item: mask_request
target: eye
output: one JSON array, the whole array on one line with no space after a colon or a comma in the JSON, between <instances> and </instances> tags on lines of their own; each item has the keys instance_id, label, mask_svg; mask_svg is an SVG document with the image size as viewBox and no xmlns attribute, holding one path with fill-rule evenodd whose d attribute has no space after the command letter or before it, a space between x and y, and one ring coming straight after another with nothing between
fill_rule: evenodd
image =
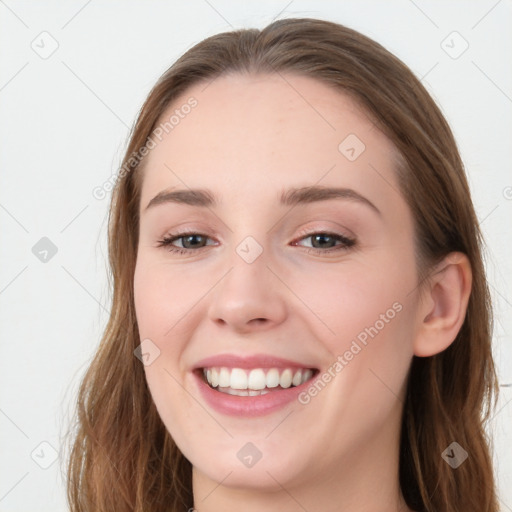
<instances>
[{"instance_id":1,"label":"eye","mask_svg":"<svg viewBox=\"0 0 512 512\"><path fill-rule=\"evenodd\" d=\"M183 233L171 234L158 241L158 247L164 247L171 252L182 254L186 254L202 248L206 246L206 241L210 238L205 235L200 233L189 232L191 233ZM180 242L181 245L175 245L175 242ZM213 243L208 245L214 245Z\"/></svg>"},{"instance_id":2,"label":"eye","mask_svg":"<svg viewBox=\"0 0 512 512\"><path fill-rule=\"evenodd\" d=\"M319 254L323 254L342 250L346 250L356 244L355 239L336 233L326 232L311 232L291 244L306 248L308 252L313 252ZM168 251L179 254L190 254L203 248L209 245L216 245L215 243L209 244L206 242L212 239L203 234L194 232L171 234L158 241L158 247L165 247ZM311 239L311 246L299 244L298 241L306 240Z\"/></svg>"},{"instance_id":3,"label":"eye","mask_svg":"<svg viewBox=\"0 0 512 512\"><path fill-rule=\"evenodd\" d=\"M342 250L346 250L356 244L356 240L337 233L325 232L311 232L313 233L308 233L298 241L310 239L312 244L308 247L302 245L295 241L292 245L297 245L308 248L308 252L313 252L319 254L323 254Z\"/></svg>"}]
</instances>

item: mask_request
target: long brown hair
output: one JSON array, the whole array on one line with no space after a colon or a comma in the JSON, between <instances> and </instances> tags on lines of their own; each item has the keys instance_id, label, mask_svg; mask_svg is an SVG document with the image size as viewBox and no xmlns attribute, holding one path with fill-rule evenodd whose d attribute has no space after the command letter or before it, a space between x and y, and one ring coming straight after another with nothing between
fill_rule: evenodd
<instances>
[{"instance_id":1,"label":"long brown hair","mask_svg":"<svg viewBox=\"0 0 512 512\"><path fill-rule=\"evenodd\" d=\"M492 320L490 298L482 260L483 243L462 162L452 132L436 104L419 81L402 62L377 43L353 30L331 22L305 18L278 20L262 30L244 29L211 36L193 47L165 72L152 90L139 113L113 193L109 215L109 258L114 286L110 318L98 350L81 383L77 401L76 426L68 464L68 498L72 512L183 511L193 506L190 463L184 458L162 423L147 387L143 366L133 353L140 342L134 306L133 281L139 233L139 208L143 159L134 158L147 143L160 118L171 102L194 84L209 81L227 73L291 73L311 77L348 94L362 105L398 150L400 156L396 168L401 190L413 214L419 275L426 278L435 263L451 251L465 252L471 263L473 282L465 321L455 341L444 352L428 358L413 357L404 406L400 452L400 486L408 506L416 511L439 512L497 512L498 508L489 443L484 427L496 403L498 388L491 350ZM454 470L440 455L455 440L470 454L467 460Z\"/></svg>"}]
</instances>

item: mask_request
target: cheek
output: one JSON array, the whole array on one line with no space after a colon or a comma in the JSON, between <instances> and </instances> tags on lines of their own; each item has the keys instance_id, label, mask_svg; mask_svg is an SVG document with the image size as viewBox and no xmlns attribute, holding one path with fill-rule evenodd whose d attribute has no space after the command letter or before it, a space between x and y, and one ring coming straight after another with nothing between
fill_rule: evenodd
<instances>
[{"instance_id":1,"label":"cheek","mask_svg":"<svg viewBox=\"0 0 512 512\"><path fill-rule=\"evenodd\" d=\"M141 259L137 264L134 276L134 302L140 340L152 355L151 363L144 366L147 381L158 409L162 402L170 396L175 396L177 386L173 378L181 379L181 373L180 362L184 347L186 336L182 330L186 322L180 320L186 316L185 306L187 302L180 290L187 290L187 286L182 286L179 275L173 276L156 265L146 264Z\"/></svg>"},{"instance_id":2,"label":"cheek","mask_svg":"<svg viewBox=\"0 0 512 512\"><path fill-rule=\"evenodd\" d=\"M194 330L204 316L204 310L200 300L212 285L208 283L207 276L200 276L206 279L198 279L198 272L172 268L161 262L155 263L143 256L138 260L134 276L134 301L140 340L150 340L150 344L158 354L151 363L145 367L146 378L156 405L164 418L172 418L171 409L177 407L187 411L194 403L178 383L183 383L188 370L185 366L184 354L186 353L190 340L194 335Z\"/></svg>"},{"instance_id":3,"label":"cheek","mask_svg":"<svg viewBox=\"0 0 512 512\"><path fill-rule=\"evenodd\" d=\"M313 403L314 416L332 411L329 422L335 425L338 418L347 415L353 418L353 430L350 435L358 436L357 430L370 429L384 421L395 407L401 403L397 398L403 392L413 353L415 305L411 291L414 287L416 273L414 264L403 260L399 263L383 259L380 265L352 265L344 271L344 267L317 269L314 279L306 273L296 277L294 290L317 316L318 320L305 310L311 320L308 324L314 327L313 335L331 355L326 362L326 393L311 389L311 396L303 396L304 401Z\"/></svg>"},{"instance_id":4,"label":"cheek","mask_svg":"<svg viewBox=\"0 0 512 512\"><path fill-rule=\"evenodd\" d=\"M381 265L343 264L319 266L312 272L300 272L293 276L288 274L287 279L294 283L294 292L303 305L297 304L302 312L301 317L309 319L307 324L314 326L316 338L329 348L330 352L337 355L349 349L353 340L357 340L362 347L368 346L372 340L379 340L383 349L399 345L404 337L409 338L410 328L406 319L412 318L409 292L413 289L415 281L415 267L404 262L399 265L383 261ZM294 307L293 311L300 311Z\"/></svg>"},{"instance_id":5,"label":"cheek","mask_svg":"<svg viewBox=\"0 0 512 512\"><path fill-rule=\"evenodd\" d=\"M169 339L176 339L176 332L181 331L186 324L190 313L211 285L208 285L208 279L198 279L198 272L188 272L182 269L172 268L162 263L154 264L139 261L137 265L134 277L134 298L136 314L141 338L148 337L162 340Z\"/></svg>"},{"instance_id":6,"label":"cheek","mask_svg":"<svg viewBox=\"0 0 512 512\"><path fill-rule=\"evenodd\" d=\"M189 325L195 312L193 305L201 295L196 287L191 287L189 277L182 272L171 270L165 265L153 263L141 257L138 261L134 276L134 300L140 340L150 340L157 347L158 355L150 364L144 366L145 375L152 399L163 422L175 441L181 447L187 447L189 442L189 433L193 426L196 430L202 428L201 413L196 402L184 389L185 370L182 366L182 357L190 337Z\"/></svg>"},{"instance_id":7,"label":"cheek","mask_svg":"<svg viewBox=\"0 0 512 512\"><path fill-rule=\"evenodd\" d=\"M339 269L318 271L315 275L315 284L305 276L297 282L297 289L303 299L321 319L316 329L317 337L330 352L332 361L326 363L331 375L325 375L327 393L319 393L325 398L315 399L316 391L312 390L313 397L304 396L305 402L311 399L315 414L324 414L328 410L332 411L331 421L333 425L345 413L351 417L354 430L351 435L358 436L357 429L369 429L384 421L391 409L401 402L397 398L403 390L408 370L413 354L413 346L415 309L414 294L410 294L415 282L415 266L402 260L400 264L384 260L381 265L363 266L352 266L346 273ZM324 400L331 405L326 406Z\"/></svg>"}]
</instances>

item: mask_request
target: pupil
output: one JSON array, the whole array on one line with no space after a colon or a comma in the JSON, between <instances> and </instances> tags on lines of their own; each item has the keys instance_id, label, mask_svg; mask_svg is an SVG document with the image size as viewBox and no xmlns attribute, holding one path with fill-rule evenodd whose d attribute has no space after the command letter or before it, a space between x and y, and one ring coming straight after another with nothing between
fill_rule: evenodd
<instances>
[{"instance_id":1,"label":"pupil","mask_svg":"<svg viewBox=\"0 0 512 512\"><path fill-rule=\"evenodd\" d=\"M192 247L196 247L197 245L201 245L201 241L200 240L199 244L195 243L194 242L195 239L202 238L202 236L200 235L190 235L183 238L183 246L186 248L190 248L186 246L188 245L186 244L191 244Z\"/></svg>"},{"instance_id":2,"label":"pupil","mask_svg":"<svg viewBox=\"0 0 512 512\"><path fill-rule=\"evenodd\" d=\"M332 243L333 240L331 236L323 234L318 234L313 237L314 240L320 240L320 243L325 242L326 238L327 239L329 243L329 238ZM332 248L332 244L328 244L330 248L331 246ZM326 245L320 245L320 247L324 247ZM315 243L313 243L313 246L315 246Z\"/></svg>"}]
</instances>

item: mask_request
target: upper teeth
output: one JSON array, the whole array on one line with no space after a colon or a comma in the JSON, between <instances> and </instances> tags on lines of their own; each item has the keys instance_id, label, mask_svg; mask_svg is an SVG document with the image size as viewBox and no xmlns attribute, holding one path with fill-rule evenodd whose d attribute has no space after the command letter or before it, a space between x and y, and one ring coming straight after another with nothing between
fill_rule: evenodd
<instances>
[{"instance_id":1,"label":"upper teeth","mask_svg":"<svg viewBox=\"0 0 512 512\"><path fill-rule=\"evenodd\" d=\"M229 387L233 389L244 390L244 389L259 390L280 386L283 388L288 388L292 386L297 386L305 382L311 378L313 374L312 370L308 369L302 369L294 370L290 368L282 369L273 368L269 369L256 368L251 370L241 369L242 368L213 367L202 369L208 383L213 387Z\"/></svg>"}]
</instances>

